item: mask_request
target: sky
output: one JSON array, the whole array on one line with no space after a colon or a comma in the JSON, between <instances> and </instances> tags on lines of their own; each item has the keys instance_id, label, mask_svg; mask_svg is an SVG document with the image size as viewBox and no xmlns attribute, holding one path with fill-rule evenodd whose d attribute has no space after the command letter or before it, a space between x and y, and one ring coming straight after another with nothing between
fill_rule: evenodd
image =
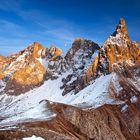
<instances>
[{"instance_id":1,"label":"sky","mask_svg":"<svg viewBox=\"0 0 140 140\"><path fill-rule=\"evenodd\" d=\"M140 31L139 27L140 23L140 0L0 0L0 54L7 56L13 53L17 53L19 51L24 49L30 44L34 42L39 42L44 46L49 48L51 45L55 45L62 49L65 53L70 47L75 38L83 38L91 40L101 45L114 31L118 23L120 18L124 18L127 24L128 31L130 36L132 40L140 41Z\"/></svg>"}]
</instances>

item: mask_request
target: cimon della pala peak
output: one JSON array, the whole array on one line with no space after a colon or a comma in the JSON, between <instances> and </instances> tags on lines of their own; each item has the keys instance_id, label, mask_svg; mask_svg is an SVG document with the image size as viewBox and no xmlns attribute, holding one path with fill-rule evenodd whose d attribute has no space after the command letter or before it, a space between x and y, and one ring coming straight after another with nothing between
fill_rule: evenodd
<instances>
[{"instance_id":1,"label":"cimon della pala peak","mask_svg":"<svg viewBox=\"0 0 140 140\"><path fill-rule=\"evenodd\" d=\"M54 46L50 48L46 48L39 43L35 42L23 50L16 54L13 54L7 57L0 56L0 140L20 140L28 139L24 137L49 140L140 140L140 57L140 43L136 41L134 43L129 36L125 21L121 18L116 28L115 32L111 34L101 47L95 42L81 38L75 39L66 55L63 54L61 49Z\"/></svg>"}]
</instances>

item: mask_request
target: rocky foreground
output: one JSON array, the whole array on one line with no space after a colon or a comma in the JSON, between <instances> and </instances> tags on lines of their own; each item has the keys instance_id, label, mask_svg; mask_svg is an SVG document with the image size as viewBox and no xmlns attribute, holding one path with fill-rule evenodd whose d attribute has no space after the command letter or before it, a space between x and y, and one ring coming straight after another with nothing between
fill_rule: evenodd
<instances>
[{"instance_id":1,"label":"rocky foreground","mask_svg":"<svg viewBox=\"0 0 140 140\"><path fill-rule=\"evenodd\" d=\"M14 54L8 57L0 56L0 118L0 140L21 140L25 137L29 137L33 135L39 136L47 140L118 140L140 140L140 73L140 42L132 42L128 34L125 20L121 19L116 28L115 32L100 46L92 41L79 38L75 40L66 55L63 55L62 50L54 46L49 49L44 47L39 43L35 42L25 49L17 54Z\"/></svg>"}]
</instances>

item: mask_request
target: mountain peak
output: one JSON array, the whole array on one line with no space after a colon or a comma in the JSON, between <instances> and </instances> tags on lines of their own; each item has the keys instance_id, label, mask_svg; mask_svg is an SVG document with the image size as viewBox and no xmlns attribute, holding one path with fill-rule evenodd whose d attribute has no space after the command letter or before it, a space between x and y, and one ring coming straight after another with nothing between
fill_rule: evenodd
<instances>
[{"instance_id":1,"label":"mountain peak","mask_svg":"<svg viewBox=\"0 0 140 140\"><path fill-rule=\"evenodd\" d=\"M0 55L0 60L6 58L4 56Z\"/></svg>"},{"instance_id":2,"label":"mountain peak","mask_svg":"<svg viewBox=\"0 0 140 140\"><path fill-rule=\"evenodd\" d=\"M112 70L112 67L114 63L126 62L126 61L131 65L133 64L129 62L135 62L139 60L138 55L139 48L137 46L140 44L138 43L133 43L130 38L128 34L127 27L124 19L121 18L118 25L117 24L116 29L114 33L105 41L103 45L104 47L103 49L105 50L104 53L107 52L106 54L108 58L109 62L109 72L113 71ZM102 54L102 51L101 52Z\"/></svg>"},{"instance_id":3,"label":"mountain peak","mask_svg":"<svg viewBox=\"0 0 140 140\"><path fill-rule=\"evenodd\" d=\"M62 55L62 50L54 45L52 45L49 50L49 54L50 53L52 57L51 60L54 61L59 57Z\"/></svg>"},{"instance_id":4,"label":"mountain peak","mask_svg":"<svg viewBox=\"0 0 140 140\"><path fill-rule=\"evenodd\" d=\"M121 18L118 25L116 29L118 30L116 31L119 31L124 34L127 34L128 35L127 27L124 19Z\"/></svg>"},{"instance_id":5,"label":"mountain peak","mask_svg":"<svg viewBox=\"0 0 140 140\"><path fill-rule=\"evenodd\" d=\"M65 55L66 60L71 61L73 59L75 59L75 57L82 55L84 56L84 54L89 56L94 53L95 50L99 50L100 49L99 45L94 42L93 41L81 38L76 38L72 44L72 46L68 52L67 51L66 57Z\"/></svg>"},{"instance_id":6,"label":"mountain peak","mask_svg":"<svg viewBox=\"0 0 140 140\"><path fill-rule=\"evenodd\" d=\"M122 46L126 46L131 43L131 40L128 34L127 27L124 19L121 18L118 25L117 24L116 29L114 33L112 34L111 35L104 43L103 45L106 46L110 45L108 44L112 44L122 47Z\"/></svg>"},{"instance_id":7,"label":"mountain peak","mask_svg":"<svg viewBox=\"0 0 140 140\"><path fill-rule=\"evenodd\" d=\"M116 28L115 32L111 35L113 36L116 36L117 34L121 34L126 37L130 39L129 37L127 28L125 20L122 18L121 17L119 23L116 27Z\"/></svg>"},{"instance_id":8,"label":"mountain peak","mask_svg":"<svg viewBox=\"0 0 140 140\"><path fill-rule=\"evenodd\" d=\"M41 45L40 43L36 42L34 42L34 43L30 45L27 49L28 50L32 52L33 56L33 58L36 58L45 57L45 54L46 48Z\"/></svg>"},{"instance_id":9,"label":"mountain peak","mask_svg":"<svg viewBox=\"0 0 140 140\"><path fill-rule=\"evenodd\" d=\"M126 25L125 20L122 18L120 18L119 24L124 25Z\"/></svg>"}]
</instances>

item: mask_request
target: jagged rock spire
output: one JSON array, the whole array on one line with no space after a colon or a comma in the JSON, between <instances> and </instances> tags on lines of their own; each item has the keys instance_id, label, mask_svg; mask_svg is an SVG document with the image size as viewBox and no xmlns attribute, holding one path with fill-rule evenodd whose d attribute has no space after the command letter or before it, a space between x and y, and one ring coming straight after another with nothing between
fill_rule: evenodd
<instances>
[{"instance_id":1,"label":"jagged rock spire","mask_svg":"<svg viewBox=\"0 0 140 140\"><path fill-rule=\"evenodd\" d=\"M122 62L130 60L137 61L138 59L138 53L137 55L138 48L133 44L132 43L132 42L128 34L127 27L124 19L121 18L118 25L117 24L116 29L114 33L104 42L103 46L104 46L103 50L106 50L107 53L106 54L108 58L109 62L109 70L111 73L112 69L112 65L113 63Z\"/></svg>"},{"instance_id":2,"label":"jagged rock spire","mask_svg":"<svg viewBox=\"0 0 140 140\"><path fill-rule=\"evenodd\" d=\"M130 40L130 37L129 37L127 28L125 20L122 18L121 17L119 23L116 27L116 28L115 32L111 35L113 36L117 36L115 35L120 34Z\"/></svg>"},{"instance_id":3,"label":"jagged rock spire","mask_svg":"<svg viewBox=\"0 0 140 140\"><path fill-rule=\"evenodd\" d=\"M112 34L111 35L104 43L104 44L102 45L107 46L110 44L114 44L115 45L116 44L118 46L122 46L120 47L125 46L127 46L130 42L131 44L131 40L128 34L127 27L124 19L121 18L118 25L117 24L116 29L114 33Z\"/></svg>"},{"instance_id":4,"label":"jagged rock spire","mask_svg":"<svg viewBox=\"0 0 140 140\"><path fill-rule=\"evenodd\" d=\"M124 33L122 34L127 34L128 35L127 27L126 26L125 20L121 18L118 25L117 26L116 30L119 32Z\"/></svg>"}]
</instances>

